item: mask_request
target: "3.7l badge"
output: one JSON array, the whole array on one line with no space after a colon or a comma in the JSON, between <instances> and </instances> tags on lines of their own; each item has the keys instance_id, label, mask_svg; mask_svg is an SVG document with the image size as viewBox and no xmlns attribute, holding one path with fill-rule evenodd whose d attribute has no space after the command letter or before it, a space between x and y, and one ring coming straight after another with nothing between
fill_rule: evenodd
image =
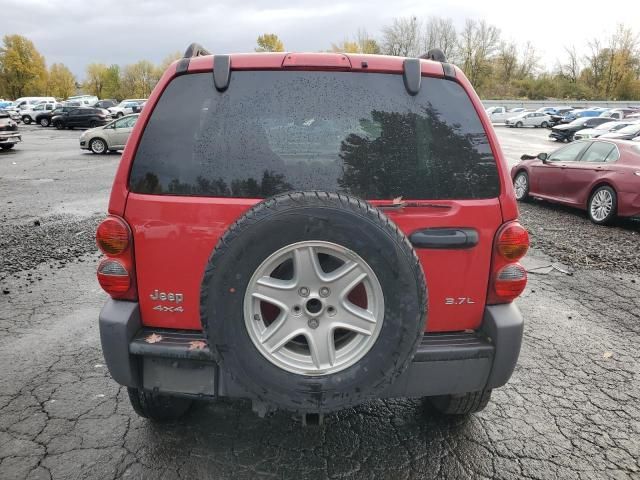
<instances>
[{"instance_id":1,"label":"3.7l badge","mask_svg":"<svg viewBox=\"0 0 640 480\"><path fill-rule=\"evenodd\" d=\"M445 300L445 304L448 305L458 305L475 304L475 300L474 302L470 297L446 297Z\"/></svg>"}]
</instances>

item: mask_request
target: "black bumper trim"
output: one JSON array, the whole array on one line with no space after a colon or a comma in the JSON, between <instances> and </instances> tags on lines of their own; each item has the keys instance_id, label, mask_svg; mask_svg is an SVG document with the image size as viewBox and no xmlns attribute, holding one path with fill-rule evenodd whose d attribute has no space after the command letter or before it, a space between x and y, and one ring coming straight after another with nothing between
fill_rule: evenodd
<instances>
[{"instance_id":1,"label":"black bumper trim","mask_svg":"<svg viewBox=\"0 0 640 480\"><path fill-rule=\"evenodd\" d=\"M202 331L175 330L152 328L145 328L139 330L129 345L129 349L130 353L136 355L160 357L164 358L183 359L207 361L214 361L210 351L207 341Z\"/></svg>"},{"instance_id":2,"label":"black bumper trim","mask_svg":"<svg viewBox=\"0 0 640 480\"><path fill-rule=\"evenodd\" d=\"M100 333L104 357L113 379L122 385L149 388L159 391L194 394L204 396L242 396L244 392L236 386L226 372L215 363L206 339L201 331L176 330L142 327L137 302L109 300L100 314ZM515 304L486 306L482 327L477 331L425 334L413 359L407 369L382 396L387 397L416 397L473 392L502 386L508 381L515 367L519 355L523 332L523 319ZM216 373L214 384L205 380L207 371ZM190 386L190 380L198 384Z\"/></svg>"}]
</instances>

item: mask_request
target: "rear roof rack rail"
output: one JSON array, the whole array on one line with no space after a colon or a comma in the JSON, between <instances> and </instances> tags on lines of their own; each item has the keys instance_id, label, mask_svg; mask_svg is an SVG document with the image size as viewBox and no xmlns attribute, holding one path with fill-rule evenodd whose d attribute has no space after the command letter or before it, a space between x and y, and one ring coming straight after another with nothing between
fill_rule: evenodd
<instances>
[{"instance_id":1,"label":"rear roof rack rail","mask_svg":"<svg viewBox=\"0 0 640 480\"><path fill-rule=\"evenodd\" d=\"M451 63L447 63L446 57L444 53L441 49L437 48L432 48L424 54L418 58L435 61L441 63L443 68L444 77L451 80L455 80L456 76L455 69Z\"/></svg>"},{"instance_id":2,"label":"rear roof rack rail","mask_svg":"<svg viewBox=\"0 0 640 480\"><path fill-rule=\"evenodd\" d=\"M201 45L194 42L189 45L186 50L182 58L180 59L176 68L176 73L179 74L186 72L188 69L189 63L191 58L200 56L211 55L211 53Z\"/></svg>"}]
</instances>

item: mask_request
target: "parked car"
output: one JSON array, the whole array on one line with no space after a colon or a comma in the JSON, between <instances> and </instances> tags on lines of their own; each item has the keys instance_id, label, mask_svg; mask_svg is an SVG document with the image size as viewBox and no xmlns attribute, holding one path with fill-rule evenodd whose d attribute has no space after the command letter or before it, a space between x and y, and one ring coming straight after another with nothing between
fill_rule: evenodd
<instances>
[{"instance_id":1,"label":"parked car","mask_svg":"<svg viewBox=\"0 0 640 480\"><path fill-rule=\"evenodd\" d=\"M12 148L21 141L21 135L18 131L18 127L16 122L12 120L8 112L0 109L0 149L7 150Z\"/></svg>"},{"instance_id":2,"label":"parked car","mask_svg":"<svg viewBox=\"0 0 640 480\"><path fill-rule=\"evenodd\" d=\"M639 136L640 136L640 122L634 123L627 126L614 132L612 132L601 135L602 139L606 138L610 139L631 140Z\"/></svg>"},{"instance_id":3,"label":"parked car","mask_svg":"<svg viewBox=\"0 0 640 480\"><path fill-rule=\"evenodd\" d=\"M598 108L592 109L579 109L573 110L568 112L564 115L559 123L564 124L569 123L579 118L588 117L598 117L606 110Z\"/></svg>"},{"instance_id":4,"label":"parked car","mask_svg":"<svg viewBox=\"0 0 640 480\"><path fill-rule=\"evenodd\" d=\"M634 121L625 120L621 121L612 121L606 122L594 128L588 128L581 130L577 131L574 135L574 140L580 140L584 139L597 138L604 134L608 133L615 132L625 127L634 123Z\"/></svg>"},{"instance_id":5,"label":"parked car","mask_svg":"<svg viewBox=\"0 0 640 480\"><path fill-rule=\"evenodd\" d=\"M132 108L133 113L140 113L144 107L146 103L147 102L142 102L135 105Z\"/></svg>"},{"instance_id":6,"label":"parked car","mask_svg":"<svg viewBox=\"0 0 640 480\"><path fill-rule=\"evenodd\" d=\"M18 110L23 110L36 105L42 102L46 102L55 103L57 100L53 97L21 97L15 100L14 105Z\"/></svg>"},{"instance_id":7,"label":"parked car","mask_svg":"<svg viewBox=\"0 0 640 480\"><path fill-rule=\"evenodd\" d=\"M33 122L37 122L38 115L45 112L51 112L60 105L56 102L44 101L32 106L27 107L20 112L22 122L27 125Z\"/></svg>"},{"instance_id":8,"label":"parked car","mask_svg":"<svg viewBox=\"0 0 640 480\"><path fill-rule=\"evenodd\" d=\"M108 109L117 105L117 101L113 99L104 99L97 101L94 105L93 103L92 107L97 108Z\"/></svg>"},{"instance_id":9,"label":"parked car","mask_svg":"<svg viewBox=\"0 0 640 480\"><path fill-rule=\"evenodd\" d=\"M504 107L493 107L493 110L489 111L488 112L492 123L504 123L507 119L525 111L525 109L518 107L508 110Z\"/></svg>"},{"instance_id":10,"label":"parked car","mask_svg":"<svg viewBox=\"0 0 640 480\"><path fill-rule=\"evenodd\" d=\"M38 113L35 117L35 122L43 127L49 127L52 123L52 119L54 116L61 115L64 113L67 113L77 108L77 106L57 106L53 111L47 110L42 111Z\"/></svg>"},{"instance_id":11,"label":"parked car","mask_svg":"<svg viewBox=\"0 0 640 480\"><path fill-rule=\"evenodd\" d=\"M559 141L566 141L570 142L574 140L575 133L583 129L594 128L604 123L610 122L610 119L599 117L581 117L567 124L559 125L553 127L549 136L549 138Z\"/></svg>"},{"instance_id":12,"label":"parked car","mask_svg":"<svg viewBox=\"0 0 640 480\"><path fill-rule=\"evenodd\" d=\"M72 96L67 98L66 102L73 102L73 105L84 106L92 106L99 101L98 97L94 95L78 95L76 96Z\"/></svg>"},{"instance_id":13,"label":"parked car","mask_svg":"<svg viewBox=\"0 0 640 480\"><path fill-rule=\"evenodd\" d=\"M550 115L538 112L523 112L505 120L505 125L512 127L518 128L527 126L547 128L549 125L550 119Z\"/></svg>"},{"instance_id":14,"label":"parked car","mask_svg":"<svg viewBox=\"0 0 640 480\"><path fill-rule=\"evenodd\" d=\"M601 113L600 116L603 117L617 120L621 120L625 118L630 114L635 112L635 110L629 109L611 109Z\"/></svg>"},{"instance_id":15,"label":"parked car","mask_svg":"<svg viewBox=\"0 0 640 480\"><path fill-rule=\"evenodd\" d=\"M89 150L96 154L101 154L124 149L128 138L138 118L139 114L133 114L118 119L111 122L104 126L98 127L85 131L80 137L80 148Z\"/></svg>"},{"instance_id":16,"label":"parked car","mask_svg":"<svg viewBox=\"0 0 640 480\"><path fill-rule=\"evenodd\" d=\"M133 107L141 103L146 101L146 99L129 99L121 101L117 106L108 108L108 109L112 116L117 117L121 117L133 113Z\"/></svg>"},{"instance_id":17,"label":"parked car","mask_svg":"<svg viewBox=\"0 0 640 480\"><path fill-rule=\"evenodd\" d=\"M88 107L77 107L67 111L63 110L58 114L51 117L51 124L58 129L70 128L93 128L108 123L111 119L106 110Z\"/></svg>"},{"instance_id":18,"label":"parked car","mask_svg":"<svg viewBox=\"0 0 640 480\"><path fill-rule=\"evenodd\" d=\"M559 149L550 154L542 153L536 156L523 155L522 161L514 166L511 171L516 198L521 201L534 197L586 210L592 222L599 224L608 224L617 216L632 217L640 215L640 148L630 143L617 140L605 140L601 137L595 140L579 141Z\"/></svg>"},{"instance_id":19,"label":"parked car","mask_svg":"<svg viewBox=\"0 0 640 480\"><path fill-rule=\"evenodd\" d=\"M18 123L21 121L21 117L19 111L15 108L12 106L12 102L4 102L9 104L10 105L4 107L0 107L0 110L9 115L9 116L14 122Z\"/></svg>"},{"instance_id":20,"label":"parked car","mask_svg":"<svg viewBox=\"0 0 640 480\"><path fill-rule=\"evenodd\" d=\"M565 115L575 109L572 107L558 106L560 107L555 107L556 111L555 113L550 114L551 119L550 123L551 127L556 125L561 124Z\"/></svg>"},{"instance_id":21,"label":"parked car","mask_svg":"<svg viewBox=\"0 0 640 480\"><path fill-rule=\"evenodd\" d=\"M526 286L526 271L518 262L530 244L526 230L517 222L517 207L505 161L486 117L476 114L482 103L460 69L433 61L353 54L346 69L344 53L199 56L197 72L188 68L192 51L201 54L202 48L191 46L177 71L174 63L155 88L148 121L135 127L121 160L110 199L109 215L97 228L97 243L106 256L98 266L98 280L110 297L100 314L99 325L104 359L113 379L126 387L136 413L152 419L178 418L188 410L192 400L237 397L252 399L255 411L262 415L277 409L295 412L308 421L379 397L428 397L433 407L446 414L467 414L485 407L492 389L506 382L514 369L522 338L523 320L513 301ZM417 208L425 201L439 208ZM246 70L229 70L240 61Z\"/></svg>"}]
</instances>

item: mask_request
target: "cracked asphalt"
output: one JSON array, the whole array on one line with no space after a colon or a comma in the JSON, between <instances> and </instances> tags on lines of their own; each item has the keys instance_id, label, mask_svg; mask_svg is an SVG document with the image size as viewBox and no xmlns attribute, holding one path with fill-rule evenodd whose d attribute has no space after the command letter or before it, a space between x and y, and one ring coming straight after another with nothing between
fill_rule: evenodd
<instances>
[{"instance_id":1,"label":"cracked asphalt","mask_svg":"<svg viewBox=\"0 0 640 480\"><path fill-rule=\"evenodd\" d=\"M509 384L495 391L487 409L466 419L444 419L416 400L374 401L329 417L323 427L305 428L285 413L259 420L246 402L198 403L181 423L154 424L134 415L125 390L112 381L105 367L99 344L97 316L105 297L94 278L96 253L92 238L95 224L106 209L108 194L119 155L96 156L79 152L76 133L23 126L24 143L11 152L0 153L0 313L0 479L39 479L308 478L405 479L442 478L567 479L640 478L640 307L640 283L636 224L626 222L606 229L605 239L621 237L632 244L610 252L625 259L620 269L615 260L584 262L580 251L594 252L603 241L581 213L540 203L528 204L521 213L536 245L526 261L531 272L529 285L519 304L527 321L521 359ZM497 128L510 163L522 153L549 147L543 130L516 131ZM558 249L545 228L551 220L566 235L577 235L582 249Z\"/></svg>"}]
</instances>

